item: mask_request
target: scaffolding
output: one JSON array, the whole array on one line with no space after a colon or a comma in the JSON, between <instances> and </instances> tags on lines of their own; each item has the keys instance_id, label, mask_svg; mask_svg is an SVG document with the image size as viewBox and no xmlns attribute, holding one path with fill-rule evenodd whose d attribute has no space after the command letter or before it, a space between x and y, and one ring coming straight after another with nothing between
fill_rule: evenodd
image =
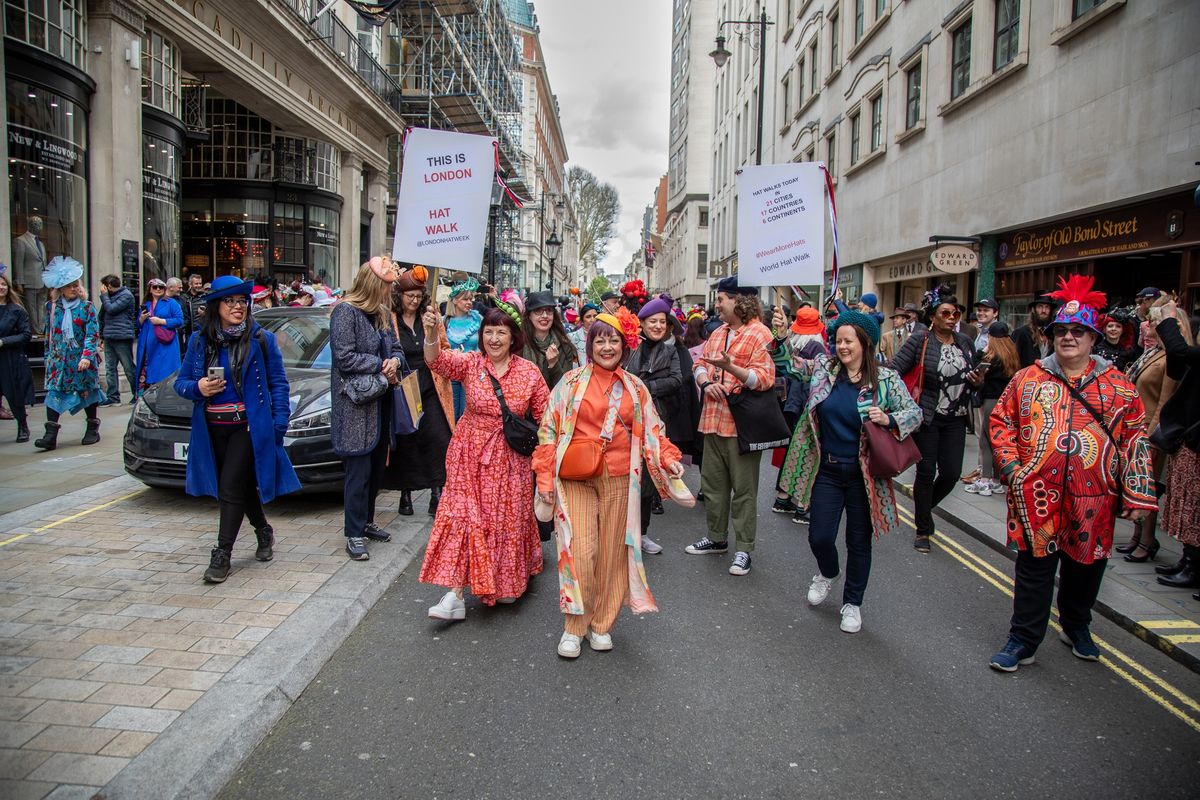
<instances>
[{"instance_id":1,"label":"scaffolding","mask_svg":"<svg viewBox=\"0 0 1200 800\"><path fill-rule=\"evenodd\" d=\"M504 13L500 0L407 0L395 11L386 46L387 70L400 86L401 112L406 124L496 137L500 167L509 186L518 194L526 194L521 146L522 90L520 45ZM505 195L495 217L497 281L501 286L513 286L518 267L512 256L519 211ZM400 142L393 151L391 185L399 187Z\"/></svg>"}]
</instances>

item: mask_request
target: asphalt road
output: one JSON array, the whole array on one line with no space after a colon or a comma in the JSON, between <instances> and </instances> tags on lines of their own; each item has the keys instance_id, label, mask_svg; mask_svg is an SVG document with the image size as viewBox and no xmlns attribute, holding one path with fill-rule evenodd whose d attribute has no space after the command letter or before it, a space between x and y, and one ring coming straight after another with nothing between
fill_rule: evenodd
<instances>
[{"instance_id":1,"label":"asphalt road","mask_svg":"<svg viewBox=\"0 0 1200 800\"><path fill-rule=\"evenodd\" d=\"M681 548L702 533L702 511L669 507L651 526L666 552L646 559L660 613L637 618L625 610L614 631L615 650L564 661L554 653L561 627L552 549L546 545L547 569L517 605L488 609L470 601L465 623L439 623L425 617L441 590L417 583L418 560L401 576L227 785L223 798L371 797L392 798L660 797L665 798L802 797L1027 798L1197 797L1200 782L1200 678L1102 618L1092 630L1131 661L1105 653L1110 665L1079 662L1051 631L1033 664L1012 675L990 671L986 661L1005 641L1010 602L1000 587L1011 584L1011 564L948 526L941 528L965 549L936 547L928 557L914 553L908 533L878 541L861 634L847 635L838 630L841 581L823 607L809 608L804 596L815 567L803 527L763 510L752 574L738 579L727 574L727 556L689 556Z\"/></svg>"}]
</instances>

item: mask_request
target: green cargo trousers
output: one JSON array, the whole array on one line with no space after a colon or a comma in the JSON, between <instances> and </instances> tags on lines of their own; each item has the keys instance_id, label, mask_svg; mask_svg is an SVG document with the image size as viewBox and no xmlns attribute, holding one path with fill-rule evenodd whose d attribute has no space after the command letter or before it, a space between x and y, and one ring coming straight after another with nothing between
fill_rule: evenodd
<instances>
[{"instance_id":1,"label":"green cargo trousers","mask_svg":"<svg viewBox=\"0 0 1200 800\"><path fill-rule=\"evenodd\" d=\"M715 542L727 542L729 519L732 512L735 540L735 550L749 552L754 551L757 523L757 501L761 455L761 451L744 454L739 453L737 438L705 433L703 458L701 468L701 489L704 495L708 532L707 537Z\"/></svg>"}]
</instances>

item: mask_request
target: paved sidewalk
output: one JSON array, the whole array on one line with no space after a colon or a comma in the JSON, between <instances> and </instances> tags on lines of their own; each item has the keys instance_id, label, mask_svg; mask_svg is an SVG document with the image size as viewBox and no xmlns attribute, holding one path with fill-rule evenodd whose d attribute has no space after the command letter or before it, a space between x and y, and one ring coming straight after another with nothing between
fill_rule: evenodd
<instances>
[{"instance_id":1,"label":"paved sidewalk","mask_svg":"<svg viewBox=\"0 0 1200 800\"><path fill-rule=\"evenodd\" d=\"M245 527L235 549L233 572L223 585L209 586L200 579L215 541L216 503L173 491L148 489L127 476L103 479L96 484L0 518L0 796L7 798L86 796L102 791L105 799L203 797L214 795L240 760L297 697L354 626L424 544L431 518L422 513L410 518L393 518L397 494L381 494L378 519L394 534L391 544L372 543L369 563L348 562L343 552L341 497L283 498L266 509L278 537L272 563L254 561L255 536ZM81 454L80 447L64 448L63 458ZM120 440L112 424L108 443ZM97 445L97 461L108 458Z\"/></svg>"},{"instance_id":2,"label":"paved sidewalk","mask_svg":"<svg viewBox=\"0 0 1200 800\"><path fill-rule=\"evenodd\" d=\"M1155 566L1177 562L1183 552L1179 543L1163 531L1160 524L1157 536L1161 549L1153 561L1138 564L1126 562L1122 556L1116 554L1110 560L1097 605L1097 611L1195 671L1200 672L1200 602L1192 598L1195 589L1182 590L1165 587L1156 582ZM1015 560L1015 553L1006 547L1006 502L1004 496L982 497L965 492L962 483L935 511L935 516L940 516L990 546ZM976 438L968 435L963 471L968 473L978 462ZM1133 524L1119 519L1116 532L1116 543L1123 543L1132 538ZM911 470L897 479L902 491L911 496L911 486L915 470Z\"/></svg>"}]
</instances>

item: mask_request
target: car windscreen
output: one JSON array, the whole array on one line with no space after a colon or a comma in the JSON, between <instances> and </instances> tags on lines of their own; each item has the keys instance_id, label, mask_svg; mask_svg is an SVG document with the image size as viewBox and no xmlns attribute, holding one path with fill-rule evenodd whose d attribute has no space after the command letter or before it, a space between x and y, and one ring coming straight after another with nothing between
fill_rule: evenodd
<instances>
[{"instance_id":1,"label":"car windscreen","mask_svg":"<svg viewBox=\"0 0 1200 800\"><path fill-rule=\"evenodd\" d=\"M264 314L254 318L263 327L274 334L281 353L285 368L328 369L331 365L331 352L329 342L329 316L322 314Z\"/></svg>"}]
</instances>

